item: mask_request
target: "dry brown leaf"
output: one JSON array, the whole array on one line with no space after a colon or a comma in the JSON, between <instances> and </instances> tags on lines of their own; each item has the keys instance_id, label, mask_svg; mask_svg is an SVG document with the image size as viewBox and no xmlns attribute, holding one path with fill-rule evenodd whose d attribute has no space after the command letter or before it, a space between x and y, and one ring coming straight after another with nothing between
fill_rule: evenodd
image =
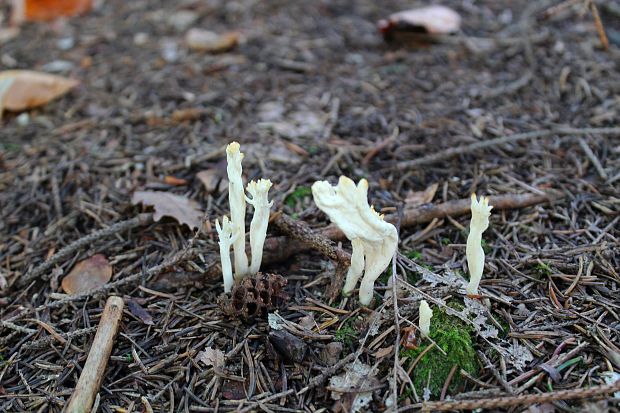
<instances>
[{"instance_id":1,"label":"dry brown leaf","mask_svg":"<svg viewBox=\"0 0 620 413\"><path fill-rule=\"evenodd\" d=\"M186 224L192 229L201 227L202 218L203 214L199 207L198 203L185 197L165 192L157 191L136 191L133 195L131 200L132 204L136 205L140 203L154 207L154 220L158 221L165 216L173 218L181 224Z\"/></svg>"},{"instance_id":2,"label":"dry brown leaf","mask_svg":"<svg viewBox=\"0 0 620 413\"><path fill-rule=\"evenodd\" d=\"M448 34L456 32L460 29L461 21L460 15L455 11L447 7L439 5L433 5L425 7L402 11L391 15L385 20L379 21L378 25L383 34L387 35L394 31L419 31L420 29L431 35L444 34Z\"/></svg>"},{"instance_id":3,"label":"dry brown leaf","mask_svg":"<svg viewBox=\"0 0 620 413\"><path fill-rule=\"evenodd\" d=\"M25 21L47 21L62 17L69 17L79 15L88 11L93 7L92 0L13 0L12 16L11 20L13 24L18 24Z\"/></svg>"},{"instance_id":4,"label":"dry brown leaf","mask_svg":"<svg viewBox=\"0 0 620 413\"><path fill-rule=\"evenodd\" d=\"M12 111L19 111L28 109L45 104L54 99L66 93L79 84L77 80L62 77L45 73L26 70L11 70L0 72L0 117L4 109Z\"/></svg>"},{"instance_id":5,"label":"dry brown leaf","mask_svg":"<svg viewBox=\"0 0 620 413\"><path fill-rule=\"evenodd\" d=\"M204 170L197 173L196 176L201 182L204 186L207 193L220 192L220 193L224 191L228 188L228 180L220 170L216 169L207 169L209 170Z\"/></svg>"},{"instance_id":6,"label":"dry brown leaf","mask_svg":"<svg viewBox=\"0 0 620 413\"><path fill-rule=\"evenodd\" d=\"M428 203L432 201L435 195L438 188L438 183L434 183L422 191L415 191L417 192L410 191L407 195L405 201L405 208L412 208Z\"/></svg>"},{"instance_id":7,"label":"dry brown leaf","mask_svg":"<svg viewBox=\"0 0 620 413\"><path fill-rule=\"evenodd\" d=\"M127 299L126 302L128 308L132 314L140 319L144 324L149 325L154 325L153 319L149 312L145 309L135 300L131 299Z\"/></svg>"},{"instance_id":8,"label":"dry brown leaf","mask_svg":"<svg viewBox=\"0 0 620 413\"><path fill-rule=\"evenodd\" d=\"M204 363L207 367L213 366L215 371L222 371L224 365L224 361L225 355L221 350L210 348L212 347L208 347L203 351L199 352L198 356L198 360Z\"/></svg>"},{"instance_id":9,"label":"dry brown leaf","mask_svg":"<svg viewBox=\"0 0 620 413\"><path fill-rule=\"evenodd\" d=\"M85 260L78 262L69 273L66 277L64 277L61 284L63 291L68 294L72 295L84 293L101 287L107 283L111 278L112 274L112 268L106 257L100 254L97 254Z\"/></svg>"}]
</instances>

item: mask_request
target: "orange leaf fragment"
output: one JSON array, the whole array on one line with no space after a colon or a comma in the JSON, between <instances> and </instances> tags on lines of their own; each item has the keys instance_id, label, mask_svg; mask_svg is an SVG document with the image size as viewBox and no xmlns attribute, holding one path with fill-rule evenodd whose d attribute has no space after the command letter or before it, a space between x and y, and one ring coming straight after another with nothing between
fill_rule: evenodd
<instances>
[{"instance_id":1,"label":"orange leaf fragment","mask_svg":"<svg viewBox=\"0 0 620 413\"><path fill-rule=\"evenodd\" d=\"M203 213L200 209L198 203L185 197L165 192L157 191L137 191L133 194L131 202L135 205L139 203L154 207L154 220L158 221L165 216L173 218L181 224L186 224L192 229L201 227Z\"/></svg>"},{"instance_id":2,"label":"orange leaf fragment","mask_svg":"<svg viewBox=\"0 0 620 413\"><path fill-rule=\"evenodd\" d=\"M101 287L107 283L112 277L112 268L106 257L100 254L97 254L85 260L78 262L69 273L66 277L64 277L61 284L63 291L68 294L72 295L84 293Z\"/></svg>"},{"instance_id":3,"label":"orange leaf fragment","mask_svg":"<svg viewBox=\"0 0 620 413\"><path fill-rule=\"evenodd\" d=\"M187 185L188 181L184 179L175 177L173 176L168 175L163 178L164 183L169 184L167 185L182 186Z\"/></svg>"},{"instance_id":4,"label":"orange leaf fragment","mask_svg":"<svg viewBox=\"0 0 620 413\"><path fill-rule=\"evenodd\" d=\"M65 94L80 83L77 80L44 73L26 70L11 70L0 72L0 117L4 109L12 111L20 111L43 105L56 98Z\"/></svg>"},{"instance_id":5,"label":"orange leaf fragment","mask_svg":"<svg viewBox=\"0 0 620 413\"><path fill-rule=\"evenodd\" d=\"M24 21L46 21L53 20L60 17L70 17L83 14L87 12L92 8L93 4L92 0L13 0L13 10L11 20L14 24L18 24Z\"/></svg>"}]
</instances>

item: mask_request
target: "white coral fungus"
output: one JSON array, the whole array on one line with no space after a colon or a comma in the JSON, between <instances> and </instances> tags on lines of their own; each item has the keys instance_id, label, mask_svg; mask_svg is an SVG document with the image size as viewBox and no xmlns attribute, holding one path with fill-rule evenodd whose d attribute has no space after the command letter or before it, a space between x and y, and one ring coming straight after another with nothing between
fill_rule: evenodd
<instances>
[{"instance_id":1,"label":"white coral fungus","mask_svg":"<svg viewBox=\"0 0 620 413\"><path fill-rule=\"evenodd\" d=\"M466 290L468 295L478 295L478 287L482 276L485 259L485 255L482 246L482 233L488 228L490 212L493 207L488 205L489 200L488 197L481 196L479 201L476 197L476 193L471 195L471 206L472 216L470 224L470 230L467 241L466 250L466 255L470 276L470 280Z\"/></svg>"},{"instance_id":2,"label":"white coral fungus","mask_svg":"<svg viewBox=\"0 0 620 413\"><path fill-rule=\"evenodd\" d=\"M268 192L272 185L271 181L267 179L261 179L257 182L252 180L247 186L247 190L252 197L251 199L246 197L246 201L255 207L250 227L250 236L251 256L250 273L255 274L259 272L261 264L264 244L268 226L270 211L273 201L268 202Z\"/></svg>"},{"instance_id":3,"label":"white coral fungus","mask_svg":"<svg viewBox=\"0 0 620 413\"><path fill-rule=\"evenodd\" d=\"M230 256L230 247L234 242L238 235L238 234L233 235L234 229L232 224L226 215L223 218L222 226L220 226L219 220L216 220L215 225L219 237L220 255L224 286L224 292L230 292L233 284L233 279L232 266Z\"/></svg>"},{"instance_id":4,"label":"white coral fungus","mask_svg":"<svg viewBox=\"0 0 620 413\"><path fill-rule=\"evenodd\" d=\"M373 208L369 206L367 197L368 183L364 178L357 185L350 179L342 175L337 186L333 186L325 181L315 182L312 187L312 191L315 203L344 233L347 238L352 241L353 250L352 255L352 261L347 277L343 294L348 295L354 288L364 269L364 274L360 285L359 296L360 303L364 305L370 304L374 289L374 283L388 265L396 250L398 242L398 234L396 228L391 224L384 221L382 216L375 212Z\"/></svg>"},{"instance_id":5,"label":"white coral fungus","mask_svg":"<svg viewBox=\"0 0 620 413\"><path fill-rule=\"evenodd\" d=\"M241 278L248 274L248 261L245 249L245 222L246 202L242 177L242 169L241 162L244 155L240 151L240 145L236 142L232 142L226 147L227 161L227 171L229 183L229 201L231 213L231 219L234 230L235 240L233 246L234 254L235 276Z\"/></svg>"}]
</instances>

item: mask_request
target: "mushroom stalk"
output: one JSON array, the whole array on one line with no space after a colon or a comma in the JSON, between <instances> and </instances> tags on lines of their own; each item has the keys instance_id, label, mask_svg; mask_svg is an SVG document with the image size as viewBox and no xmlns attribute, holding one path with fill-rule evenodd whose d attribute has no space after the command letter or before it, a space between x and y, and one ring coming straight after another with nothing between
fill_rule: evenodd
<instances>
[{"instance_id":1,"label":"mushroom stalk","mask_svg":"<svg viewBox=\"0 0 620 413\"><path fill-rule=\"evenodd\" d=\"M481 196L479 201L476 197L476 193L471 195L471 206L472 216L470 224L470 230L467 241L466 250L466 255L470 276L470 280L466 290L468 295L478 295L478 287L482 277L485 259L485 255L482 246L482 233L489 227L489 218L492 207L488 205L488 197Z\"/></svg>"},{"instance_id":2,"label":"mushroom stalk","mask_svg":"<svg viewBox=\"0 0 620 413\"><path fill-rule=\"evenodd\" d=\"M240 152L240 145L236 142L232 142L226 147L227 161L227 171L229 183L229 201L231 213L231 220L233 228L233 234L235 238L233 245L235 272L235 277L241 278L248 274L248 260L245 249L245 221L246 203L242 175L242 169L241 162L244 154Z\"/></svg>"},{"instance_id":3,"label":"mushroom stalk","mask_svg":"<svg viewBox=\"0 0 620 413\"><path fill-rule=\"evenodd\" d=\"M230 248L236 239L238 234L233 235L234 228L229 218L224 215L222 225L221 227L218 219L215 222L216 230L219 237L219 241L221 265L224 286L224 290L226 293L231 292L233 281L232 263L230 257Z\"/></svg>"},{"instance_id":4,"label":"mushroom stalk","mask_svg":"<svg viewBox=\"0 0 620 413\"><path fill-rule=\"evenodd\" d=\"M430 322L433 315L433 311L430 308L426 300L422 300L420 304L419 311L419 326L421 334L425 337L428 337L430 333Z\"/></svg>"},{"instance_id":5,"label":"mushroom stalk","mask_svg":"<svg viewBox=\"0 0 620 413\"><path fill-rule=\"evenodd\" d=\"M249 270L251 274L255 274L259 272L261 264L263 252L263 248L266 237L271 205L272 207L274 201L268 202L268 192L272 184L270 180L260 179L258 182L252 181L247 185L247 191L252 195L251 199L246 197L246 201L255 207L250 227L251 264Z\"/></svg>"},{"instance_id":6,"label":"mushroom stalk","mask_svg":"<svg viewBox=\"0 0 620 413\"><path fill-rule=\"evenodd\" d=\"M343 290L343 295L348 296L354 289L363 273L365 263L364 254L364 248L363 241L359 238L354 238L352 241L352 247L351 264L348 270Z\"/></svg>"}]
</instances>

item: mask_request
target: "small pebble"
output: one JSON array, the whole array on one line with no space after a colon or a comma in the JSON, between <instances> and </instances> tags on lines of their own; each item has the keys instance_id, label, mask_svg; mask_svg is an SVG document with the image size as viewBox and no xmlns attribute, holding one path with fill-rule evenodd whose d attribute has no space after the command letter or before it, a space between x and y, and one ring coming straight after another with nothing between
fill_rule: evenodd
<instances>
[{"instance_id":1,"label":"small pebble","mask_svg":"<svg viewBox=\"0 0 620 413\"><path fill-rule=\"evenodd\" d=\"M165 39L161 41L161 51L162 57L167 63L172 63L178 60L178 49L177 45L175 41L170 39Z\"/></svg>"},{"instance_id":2,"label":"small pebble","mask_svg":"<svg viewBox=\"0 0 620 413\"><path fill-rule=\"evenodd\" d=\"M75 45L75 38L73 37L66 37L64 38L58 39L56 43L57 48L64 51L72 49Z\"/></svg>"},{"instance_id":3,"label":"small pebble","mask_svg":"<svg viewBox=\"0 0 620 413\"><path fill-rule=\"evenodd\" d=\"M183 31L190 27L198 18L198 14L192 11L186 10L181 10L171 14L168 18L168 24L174 28L179 31Z\"/></svg>"},{"instance_id":4,"label":"small pebble","mask_svg":"<svg viewBox=\"0 0 620 413\"><path fill-rule=\"evenodd\" d=\"M74 64L72 62L64 60L56 60L46 64L42 66L42 70L46 72L53 73L62 73L71 71L74 67Z\"/></svg>"},{"instance_id":5,"label":"small pebble","mask_svg":"<svg viewBox=\"0 0 620 413\"><path fill-rule=\"evenodd\" d=\"M133 41L136 46L141 46L145 45L148 41L149 37L147 33L141 32L139 32L134 35L133 40Z\"/></svg>"},{"instance_id":6,"label":"small pebble","mask_svg":"<svg viewBox=\"0 0 620 413\"><path fill-rule=\"evenodd\" d=\"M30 117L28 113L24 112L16 117L16 121L18 125L23 127L27 126L30 122Z\"/></svg>"}]
</instances>

